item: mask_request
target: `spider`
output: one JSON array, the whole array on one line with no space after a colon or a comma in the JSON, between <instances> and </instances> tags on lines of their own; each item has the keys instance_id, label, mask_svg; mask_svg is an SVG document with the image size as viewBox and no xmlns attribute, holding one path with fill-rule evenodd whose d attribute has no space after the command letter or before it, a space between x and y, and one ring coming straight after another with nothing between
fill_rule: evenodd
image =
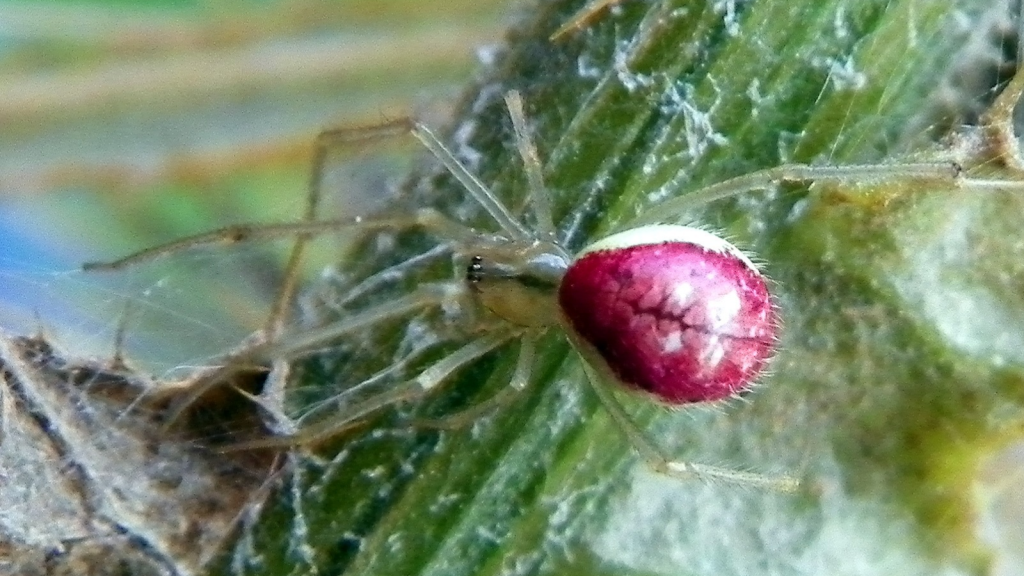
<instances>
[{"instance_id":1,"label":"spider","mask_svg":"<svg viewBox=\"0 0 1024 576\"><path fill-rule=\"evenodd\" d=\"M627 414L611 388L638 393L670 407L721 400L748 390L773 355L779 319L762 272L734 245L700 228L661 223L705 203L786 183L932 182L949 188L1002 189L1015 186L1015 181L971 178L964 169L993 154L1015 171L1024 171L1015 143L1012 112L1024 88L1024 74L1018 73L995 102L983 122L979 144L950 161L842 166L786 164L726 180L666 201L647 210L573 256L555 226L538 153L529 136L522 98L515 90L504 97L527 178L533 229L515 215L425 125L405 119L366 130L325 131L319 139L304 222L231 226L141 250L117 260L84 264L86 270L116 270L195 246L298 236L286 283L265 336L224 359L224 367L203 377L190 399L225 381L231 364L286 361L385 321L411 317L431 308L468 325L469 341L410 378L395 383L396 365L346 389L332 403L336 411L318 423L292 427L283 433L228 446L226 450L281 449L321 442L349 429L377 410L428 395L458 371L497 348L518 341L519 355L504 395L527 388L540 336L552 330L561 331L582 359L588 383L605 409L650 468L667 475L794 490L797 480L671 459ZM315 235L348 231L370 232L421 229L452 248L463 269L452 281L419 285L402 297L366 307L278 342L272 335L295 288L295 268L304 243ZM444 166L494 222L497 232L479 231L430 207L405 214L314 221L325 152L337 140L393 134L410 131ZM492 405L488 400L453 417L470 421Z\"/></svg>"}]
</instances>

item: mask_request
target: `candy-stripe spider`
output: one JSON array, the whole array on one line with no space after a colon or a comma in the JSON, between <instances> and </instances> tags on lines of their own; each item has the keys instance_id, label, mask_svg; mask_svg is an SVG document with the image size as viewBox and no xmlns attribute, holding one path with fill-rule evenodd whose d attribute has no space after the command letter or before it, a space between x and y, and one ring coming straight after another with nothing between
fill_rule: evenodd
<instances>
[{"instance_id":1,"label":"candy-stripe spider","mask_svg":"<svg viewBox=\"0 0 1024 576\"><path fill-rule=\"evenodd\" d=\"M86 264L85 269L116 270L196 245L353 231L368 232L418 228L433 235L464 258L465 272L449 283L420 285L403 297L343 315L334 322L281 339L266 338L225 358L225 364L268 363L295 358L377 324L436 308L467 323L470 341L409 379L396 383L387 379L401 367L393 366L345 390L329 404L335 412L320 422L298 427L295 432L237 444L230 449L282 448L319 442L340 433L379 409L422 396L440 386L451 374L499 347L518 339L520 351L508 390L522 390L529 383L538 338L550 329L562 330L583 359L588 380L605 408L650 467L665 474L793 489L794 480L671 460L629 418L608 386L611 381L670 406L723 399L750 387L772 354L777 322L763 276L739 250L708 232L683 226L654 224L708 202L788 182L879 183L889 181L925 181L949 188L969 186L981 189L1020 187L1016 181L969 179L957 158L947 162L832 166L790 164L742 175L669 200L649 209L573 257L566 251L555 227L539 158L530 140L519 94L512 90L505 97L530 186L529 202L537 229L531 230L477 179L427 127L411 121L388 124L380 132L411 131L463 186L470 197L493 218L501 232L480 232L427 207L405 215L311 221L314 211L307 211L307 222L231 226L146 249L112 262ZM1011 114L1024 86L1024 75L1017 75L992 107L983 127L985 145L1012 168L1019 167ZM318 152L311 194L315 198L324 153ZM228 379L214 375L205 379L197 392Z\"/></svg>"}]
</instances>

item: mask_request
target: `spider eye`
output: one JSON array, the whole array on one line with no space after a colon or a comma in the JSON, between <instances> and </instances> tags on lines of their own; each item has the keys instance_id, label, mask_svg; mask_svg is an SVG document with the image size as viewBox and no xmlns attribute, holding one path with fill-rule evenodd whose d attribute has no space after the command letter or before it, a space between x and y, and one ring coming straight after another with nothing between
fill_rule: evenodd
<instances>
[{"instance_id":1,"label":"spider eye","mask_svg":"<svg viewBox=\"0 0 1024 576\"><path fill-rule=\"evenodd\" d=\"M559 305L574 339L588 357L599 362L626 387L648 393L667 405L720 400L748 389L764 369L773 352L778 320L764 277L744 254L728 242L708 232L684 226L651 225L615 234L586 248L569 268L559 290Z\"/></svg>"},{"instance_id":2,"label":"spider eye","mask_svg":"<svg viewBox=\"0 0 1024 576\"><path fill-rule=\"evenodd\" d=\"M470 263L467 267L466 272L466 280L471 284L477 284L481 282L483 278L483 257L476 255L471 258Z\"/></svg>"}]
</instances>

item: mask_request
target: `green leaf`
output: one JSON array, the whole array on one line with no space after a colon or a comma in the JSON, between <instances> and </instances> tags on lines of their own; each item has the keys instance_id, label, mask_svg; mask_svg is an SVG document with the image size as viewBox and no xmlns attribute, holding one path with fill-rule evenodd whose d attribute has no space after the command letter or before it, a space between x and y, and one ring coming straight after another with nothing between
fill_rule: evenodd
<instances>
[{"instance_id":1,"label":"green leaf","mask_svg":"<svg viewBox=\"0 0 1024 576\"><path fill-rule=\"evenodd\" d=\"M914 182L906 185L787 187L726 200L681 216L718 229L758 254L774 284L785 327L777 359L754 396L716 406L669 413L626 398L629 411L670 453L682 459L801 477L805 487L795 495L692 482L658 476L641 463L583 382L579 361L557 334L544 340L532 387L511 404L464 429L444 432L408 427L408 411L384 414L318 452L323 461L295 455L299 466L234 555L235 567L252 574L466 575L511 574L593 575L926 574L982 571L990 558L975 532L972 488L979 461L1022 434L1022 245L1017 240L1019 195L949 190ZM739 174L789 161L840 163L890 161L905 153L938 160L938 151L900 149L934 120L929 99L951 71L969 32L988 16L989 2L882 0L734 2L626 2L586 30L556 44L546 37L579 7L576 2L545 2L525 16L465 101L456 123L460 150L480 153L473 170L513 207L521 204L526 186L500 96L508 89L521 89L562 225L574 250L654 203ZM348 385L389 364L405 325L382 328L370 345L352 342L306 364L295 406ZM502 389L518 351L513 347L474 366L413 413L435 415L472 404ZM457 184L437 171L415 177L408 188L410 201L469 211ZM408 234L393 248L352 259L347 269L357 278L427 248L430 239ZM450 278L451 268L442 262L411 281Z\"/></svg>"}]
</instances>

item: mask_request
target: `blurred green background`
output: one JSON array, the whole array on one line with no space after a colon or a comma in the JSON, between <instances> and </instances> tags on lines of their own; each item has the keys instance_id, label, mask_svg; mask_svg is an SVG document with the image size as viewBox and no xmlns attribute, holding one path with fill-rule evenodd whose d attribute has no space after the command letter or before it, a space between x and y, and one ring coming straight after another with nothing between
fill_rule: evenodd
<instances>
[{"instance_id":1,"label":"blurred green background","mask_svg":"<svg viewBox=\"0 0 1024 576\"><path fill-rule=\"evenodd\" d=\"M289 220L301 215L314 135L325 126L371 124L411 112L441 123L487 46L499 42L511 5L505 0L422 2L414 0L280 0L0 2L0 268L0 326L15 332L33 331L39 323L73 354L110 354L115 326L128 306L128 356L157 373L177 366L200 363L260 326L280 277L285 245L201 250L123 272L87 275L76 270L83 261L109 259L157 242L235 222ZM407 140L383 149L342 151L329 165L325 214L365 211L363 199L383 198L412 148ZM306 270L312 275L332 261L331 241L320 243Z\"/></svg>"}]
</instances>

